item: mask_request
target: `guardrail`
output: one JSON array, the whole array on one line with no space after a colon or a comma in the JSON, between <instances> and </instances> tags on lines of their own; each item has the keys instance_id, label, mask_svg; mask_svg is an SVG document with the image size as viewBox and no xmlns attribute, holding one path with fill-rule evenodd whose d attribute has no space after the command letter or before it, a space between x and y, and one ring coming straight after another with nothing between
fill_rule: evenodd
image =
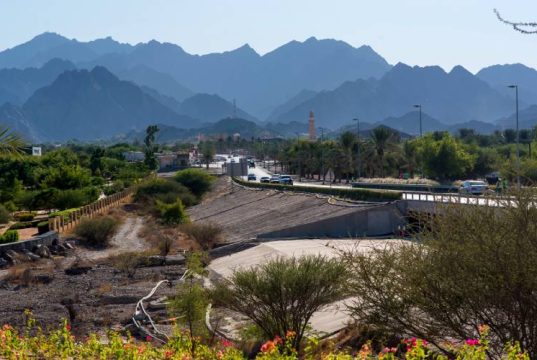
<instances>
[{"instance_id":1,"label":"guardrail","mask_svg":"<svg viewBox=\"0 0 537 360\"><path fill-rule=\"evenodd\" d=\"M458 193L446 193L442 194L426 192L402 192L402 200L418 201L442 203L450 203L470 205L497 206L502 206L503 202L509 202L506 197L483 195L484 196L462 194Z\"/></svg>"}]
</instances>

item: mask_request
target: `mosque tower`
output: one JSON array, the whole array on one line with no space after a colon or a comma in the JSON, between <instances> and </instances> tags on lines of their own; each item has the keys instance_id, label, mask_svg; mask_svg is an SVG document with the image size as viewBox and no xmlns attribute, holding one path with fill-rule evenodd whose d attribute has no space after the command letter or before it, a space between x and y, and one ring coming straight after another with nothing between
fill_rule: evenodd
<instances>
[{"instance_id":1,"label":"mosque tower","mask_svg":"<svg viewBox=\"0 0 537 360\"><path fill-rule=\"evenodd\" d=\"M309 140L314 141L316 140L316 137L315 120L313 111L310 111L309 118Z\"/></svg>"}]
</instances>

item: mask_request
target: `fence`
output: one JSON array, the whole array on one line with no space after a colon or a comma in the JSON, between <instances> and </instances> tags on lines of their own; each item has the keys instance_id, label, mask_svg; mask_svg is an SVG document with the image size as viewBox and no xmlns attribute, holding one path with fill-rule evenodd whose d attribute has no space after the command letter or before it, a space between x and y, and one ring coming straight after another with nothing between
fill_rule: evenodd
<instances>
[{"instance_id":1,"label":"fence","mask_svg":"<svg viewBox=\"0 0 537 360\"><path fill-rule=\"evenodd\" d=\"M64 216L57 216L49 219L49 230L61 233L72 229L78 225L82 218L92 218L107 211L107 210L120 204L129 201L133 193L133 189L130 188L101 199L95 202L82 207Z\"/></svg>"}]
</instances>

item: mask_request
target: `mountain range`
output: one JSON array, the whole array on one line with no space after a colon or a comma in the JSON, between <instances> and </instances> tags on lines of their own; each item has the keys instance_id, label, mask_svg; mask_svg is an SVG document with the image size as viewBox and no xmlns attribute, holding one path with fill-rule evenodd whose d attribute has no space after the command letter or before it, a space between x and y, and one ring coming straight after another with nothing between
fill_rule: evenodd
<instances>
[{"instance_id":1,"label":"mountain range","mask_svg":"<svg viewBox=\"0 0 537 360\"><path fill-rule=\"evenodd\" d=\"M178 45L153 41L133 45L120 43L109 37L87 42L72 40L53 33L44 33L25 43L0 52L0 120L33 139L44 141L63 141L74 138L88 140L141 131L148 124L157 123L176 129L198 129L184 132L211 131L240 132L233 119L243 119L244 133L277 136L295 136L306 132L309 111L314 111L317 126L333 130L353 124L352 119L358 117L364 126L387 126L413 135L419 132L413 105L420 104L423 108L423 131L442 130L453 131L461 127L472 127L481 133L514 126L514 91L506 85L518 84L521 127L531 127L537 124L537 71L521 64L495 65L483 69L474 75L459 65L448 72L437 66L413 67L400 63L393 66L368 46L354 47L341 41L310 38L302 42L292 41L264 55L260 55L247 45L231 51L204 55L189 54ZM252 122L260 129L251 128Z\"/></svg>"}]
</instances>

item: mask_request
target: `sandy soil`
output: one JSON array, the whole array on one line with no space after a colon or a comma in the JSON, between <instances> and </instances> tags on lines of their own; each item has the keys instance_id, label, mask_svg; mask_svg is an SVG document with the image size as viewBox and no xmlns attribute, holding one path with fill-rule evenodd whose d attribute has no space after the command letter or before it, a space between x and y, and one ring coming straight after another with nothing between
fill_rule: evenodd
<instances>
[{"instance_id":1,"label":"sandy soil","mask_svg":"<svg viewBox=\"0 0 537 360\"><path fill-rule=\"evenodd\" d=\"M111 240L108 248L101 250L78 249L77 253L80 258L93 261L106 258L110 256L117 255L124 252L137 251L142 251L150 248L150 245L139 235L145 223L144 218L130 213L128 216L120 226L117 232Z\"/></svg>"}]
</instances>

